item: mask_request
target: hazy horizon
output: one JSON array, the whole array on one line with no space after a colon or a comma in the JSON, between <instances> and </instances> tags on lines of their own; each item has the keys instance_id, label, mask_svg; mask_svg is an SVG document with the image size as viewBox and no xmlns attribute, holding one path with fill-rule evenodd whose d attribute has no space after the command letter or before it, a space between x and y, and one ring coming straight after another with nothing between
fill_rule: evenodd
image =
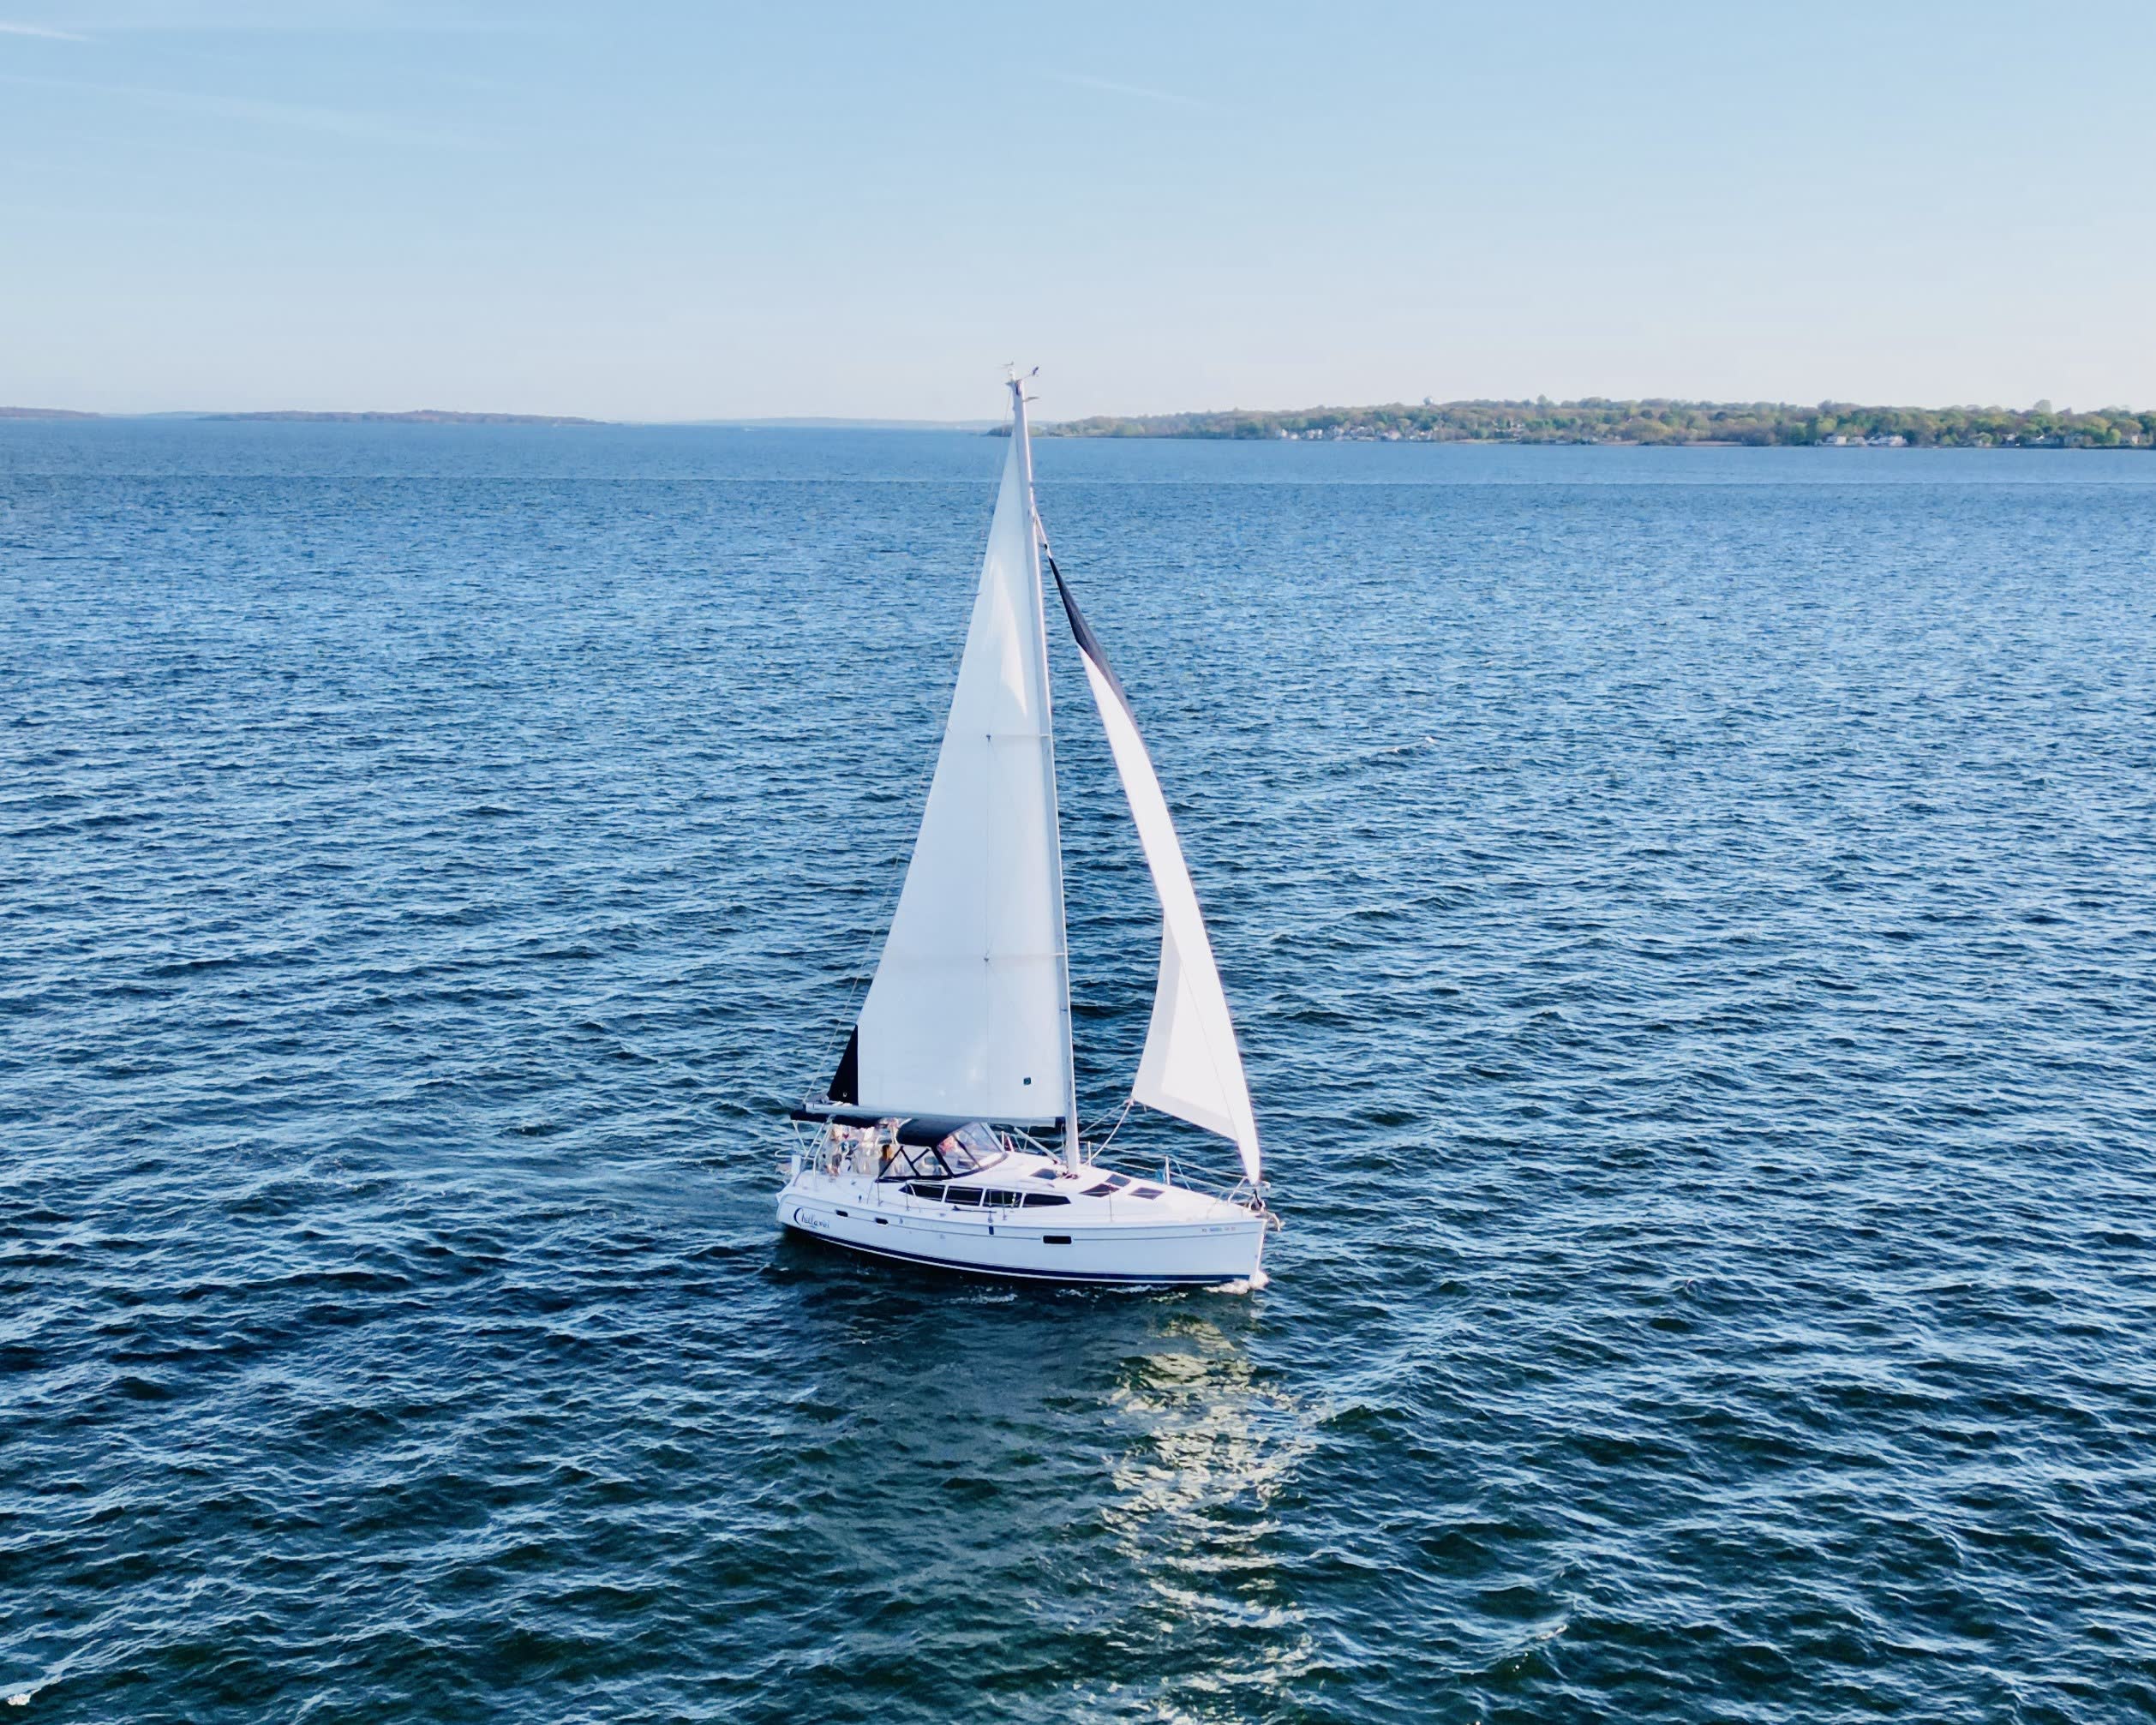
<instances>
[{"instance_id":1,"label":"hazy horizon","mask_svg":"<svg viewBox=\"0 0 2156 1725\"><path fill-rule=\"evenodd\" d=\"M0 401L0 415L26 419L48 417L334 420L364 416L402 418L432 414L461 418L548 419L599 425L690 428L816 428L974 431L991 428L1004 422L985 415L949 419L789 413L752 415L704 414L674 418L608 417L570 412L530 412L486 406L318 407L239 408L208 406L142 410L84 410L66 404ZM2149 409L2133 402L2051 403L2045 397L2033 403L1958 402L1860 402L1837 397L1813 402L1737 402L1652 394L1622 398L1548 397L1550 405L1566 408L1600 399L1724 406L1837 407L1936 411L1975 409L2012 411L2052 410L2063 414L2122 410L2141 414ZM1414 405L1414 398L1396 395L1367 401L1279 404L1237 402L1225 407L1161 410L1137 416L1109 409L1093 416L1039 416L1033 422L1037 429L1081 417L1138 418L1192 416L1228 413L1287 414ZM1532 404L1537 398L1517 393L1435 403L1440 407L1482 403Z\"/></svg>"},{"instance_id":2,"label":"hazy horizon","mask_svg":"<svg viewBox=\"0 0 2156 1725\"><path fill-rule=\"evenodd\" d=\"M446 9L350 0L292 16L255 0L27 7L0 16L0 133L14 169L0 194L11 241L0 307L15 340L0 363L0 401L96 411L409 410L416 405L655 422L782 418L975 421L997 414L1004 362L1040 365L1043 418L1533 397L1811 403L2143 405L2156 401L2156 356L2141 303L2156 267L2156 171L2133 142L2156 11L2117 4L2045 15L2000 5L1748 15L1696 4L1638 16L1562 3L1528 16L1398 5L1321 19L1297 9L1109 8L1078 19L979 6L722 15L671 6L604 20L564 4Z\"/></svg>"}]
</instances>

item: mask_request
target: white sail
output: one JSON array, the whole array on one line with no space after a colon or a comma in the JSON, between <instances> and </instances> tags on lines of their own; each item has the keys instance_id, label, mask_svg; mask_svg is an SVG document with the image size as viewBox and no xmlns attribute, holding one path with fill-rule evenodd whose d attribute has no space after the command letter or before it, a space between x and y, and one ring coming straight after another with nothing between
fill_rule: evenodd
<instances>
[{"instance_id":1,"label":"white sail","mask_svg":"<svg viewBox=\"0 0 2156 1725\"><path fill-rule=\"evenodd\" d=\"M889 1114L946 1114L1039 1125L1063 1119L1075 1135L1066 949L1042 597L1021 399L1002 482L966 646L924 818L886 943L831 1097Z\"/></svg>"},{"instance_id":2,"label":"white sail","mask_svg":"<svg viewBox=\"0 0 2156 1725\"><path fill-rule=\"evenodd\" d=\"M1260 1149L1249 1093L1227 1003L1184 858L1158 779L1124 692L1057 570L1057 580L1164 913L1162 949L1152 1017L1132 1094L1139 1101L1234 1141L1245 1173L1254 1185L1261 1177Z\"/></svg>"}]
</instances>

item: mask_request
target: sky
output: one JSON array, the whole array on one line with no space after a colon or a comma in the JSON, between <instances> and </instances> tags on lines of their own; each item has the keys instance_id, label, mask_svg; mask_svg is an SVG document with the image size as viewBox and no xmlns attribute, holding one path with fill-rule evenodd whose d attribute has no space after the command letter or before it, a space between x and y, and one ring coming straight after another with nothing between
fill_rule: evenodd
<instances>
[{"instance_id":1,"label":"sky","mask_svg":"<svg viewBox=\"0 0 2156 1725\"><path fill-rule=\"evenodd\" d=\"M2156 406L2156 5L2144 3L1580 4L502 4L359 0L0 1L0 403L106 410L455 408L653 420L744 416L993 417L1005 362L1041 366L1041 416L1543 395Z\"/></svg>"}]
</instances>

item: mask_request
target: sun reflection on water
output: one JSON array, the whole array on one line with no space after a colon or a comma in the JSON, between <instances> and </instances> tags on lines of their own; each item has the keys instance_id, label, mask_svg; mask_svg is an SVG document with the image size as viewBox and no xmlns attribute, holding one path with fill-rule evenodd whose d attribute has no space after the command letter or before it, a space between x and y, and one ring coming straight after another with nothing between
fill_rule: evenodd
<instances>
[{"instance_id":1,"label":"sun reflection on water","mask_svg":"<svg viewBox=\"0 0 2156 1725\"><path fill-rule=\"evenodd\" d=\"M1315 1647L1282 1565L1275 1501L1310 1446L1309 1417L1288 1392L1253 1365L1243 1341L1209 1315L1188 1312L1164 1325L1153 1351L1124 1359L1111 1401L1131 1429L1130 1442L1111 1465L1111 1497L1102 1516L1111 1539L1160 1608L1151 1632L1164 1662L1177 1668L1187 1705L1165 1694L1158 1698L1165 1719L1210 1717L1214 1709L1198 1697L1255 1698L1301 1676L1315 1662Z\"/></svg>"}]
</instances>

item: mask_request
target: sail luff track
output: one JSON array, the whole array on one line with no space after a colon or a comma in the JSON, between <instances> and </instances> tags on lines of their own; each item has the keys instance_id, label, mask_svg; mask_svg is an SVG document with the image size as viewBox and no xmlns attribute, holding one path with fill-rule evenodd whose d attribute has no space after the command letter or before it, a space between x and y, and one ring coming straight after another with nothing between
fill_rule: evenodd
<instances>
[{"instance_id":1,"label":"sail luff track","mask_svg":"<svg viewBox=\"0 0 2156 1725\"><path fill-rule=\"evenodd\" d=\"M1081 1166L1082 1156L1075 1090L1075 1038L1071 1005L1068 934L1053 735L1051 687L1048 670L1045 592L1039 572L1045 537L1034 495L1025 378L1013 376L1009 385L1013 399L1013 456L1020 472L1027 514L1027 554L1026 590L1032 601L1040 688L1042 770L1050 842L1047 848L1053 929L1056 937L1057 995L1060 1015L1063 1075L1064 1162L1074 1172Z\"/></svg>"}]
</instances>

